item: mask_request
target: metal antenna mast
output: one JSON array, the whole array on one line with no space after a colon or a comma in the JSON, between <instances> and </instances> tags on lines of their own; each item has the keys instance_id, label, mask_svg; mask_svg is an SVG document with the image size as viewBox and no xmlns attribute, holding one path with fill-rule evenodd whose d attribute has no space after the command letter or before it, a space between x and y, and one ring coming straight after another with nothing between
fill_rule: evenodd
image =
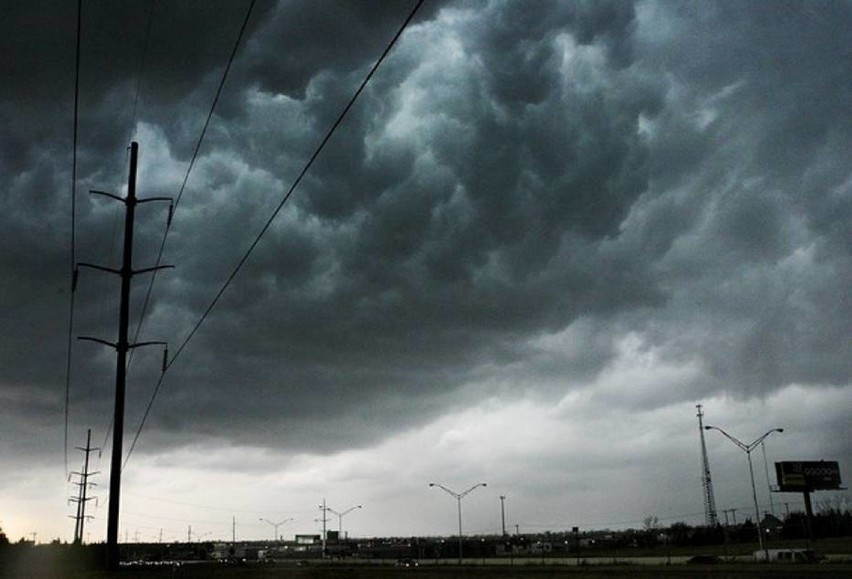
<instances>
[{"instance_id":1,"label":"metal antenna mast","mask_svg":"<svg viewBox=\"0 0 852 579\"><path fill-rule=\"evenodd\" d=\"M710 527L715 527L718 523L716 508L710 471L708 456L705 441L703 419L702 404L696 405L698 418L702 456L702 484L704 496L705 524Z\"/></svg>"}]
</instances>

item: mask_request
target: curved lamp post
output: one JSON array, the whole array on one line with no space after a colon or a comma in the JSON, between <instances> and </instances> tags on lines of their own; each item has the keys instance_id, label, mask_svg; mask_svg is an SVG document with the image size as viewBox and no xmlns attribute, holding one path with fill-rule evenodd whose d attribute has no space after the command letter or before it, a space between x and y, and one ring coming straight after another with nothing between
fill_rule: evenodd
<instances>
[{"instance_id":1,"label":"curved lamp post","mask_svg":"<svg viewBox=\"0 0 852 579\"><path fill-rule=\"evenodd\" d=\"M768 563L768 551L764 546L759 507L757 498L753 467L751 457L751 452L758 446L770 435L775 432L783 433L783 428L775 428L768 431L749 444L744 443L726 432L720 428L710 425L703 427L707 430L715 430L719 432L727 438L739 448L746 453L748 461L753 498L756 518L756 524L758 532L759 549L764 551L764 557Z\"/></svg>"},{"instance_id":2,"label":"curved lamp post","mask_svg":"<svg viewBox=\"0 0 852 579\"><path fill-rule=\"evenodd\" d=\"M439 483L429 483L428 487L437 487L443 490L455 498L457 502L458 512L458 525L459 529L458 546L458 561L461 566L462 562L462 526L461 503L461 499L479 487L486 487L487 483L481 482L460 493L454 491Z\"/></svg>"},{"instance_id":3,"label":"curved lamp post","mask_svg":"<svg viewBox=\"0 0 852 579\"><path fill-rule=\"evenodd\" d=\"M337 512L329 507L325 507L327 511L337 516L339 521L338 536L338 540L341 540L343 538L342 529L342 520L344 516L354 510L363 508L362 505L355 505L341 512Z\"/></svg>"},{"instance_id":4,"label":"curved lamp post","mask_svg":"<svg viewBox=\"0 0 852 579\"><path fill-rule=\"evenodd\" d=\"M267 523L274 527L274 533L273 542L278 541L278 528L287 522L294 520L293 518L288 518L280 522L276 523L264 518L260 518L259 520Z\"/></svg>"}]
</instances>

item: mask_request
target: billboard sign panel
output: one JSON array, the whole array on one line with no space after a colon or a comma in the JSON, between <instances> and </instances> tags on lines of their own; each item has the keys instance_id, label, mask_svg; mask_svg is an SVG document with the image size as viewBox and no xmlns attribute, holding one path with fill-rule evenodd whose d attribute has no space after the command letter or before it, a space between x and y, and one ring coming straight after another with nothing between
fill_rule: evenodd
<instances>
[{"instance_id":1,"label":"billboard sign panel","mask_svg":"<svg viewBox=\"0 0 852 579\"><path fill-rule=\"evenodd\" d=\"M781 492L806 492L818 490L836 490L840 488L841 482L839 466L837 461L786 461L775 463L778 487Z\"/></svg>"}]
</instances>

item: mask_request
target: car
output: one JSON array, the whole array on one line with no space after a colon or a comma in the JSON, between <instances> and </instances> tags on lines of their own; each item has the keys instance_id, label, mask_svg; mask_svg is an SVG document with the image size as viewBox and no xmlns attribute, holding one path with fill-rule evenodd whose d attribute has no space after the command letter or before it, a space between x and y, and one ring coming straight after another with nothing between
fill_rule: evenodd
<instances>
[{"instance_id":1,"label":"car","mask_svg":"<svg viewBox=\"0 0 852 579\"><path fill-rule=\"evenodd\" d=\"M396 567L417 567L419 563L415 560L410 558L399 559L396 563Z\"/></svg>"},{"instance_id":2,"label":"car","mask_svg":"<svg viewBox=\"0 0 852 579\"><path fill-rule=\"evenodd\" d=\"M687 564L699 564L703 565L710 564L716 564L722 562L721 558L715 555L709 554L702 554L694 556L687 560Z\"/></svg>"}]
</instances>

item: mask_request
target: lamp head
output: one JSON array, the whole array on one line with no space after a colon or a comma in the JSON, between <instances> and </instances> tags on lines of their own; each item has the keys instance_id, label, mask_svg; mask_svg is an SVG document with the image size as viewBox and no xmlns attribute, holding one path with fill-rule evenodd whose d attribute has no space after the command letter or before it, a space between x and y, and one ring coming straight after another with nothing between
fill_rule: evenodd
<instances>
[{"instance_id":1,"label":"lamp head","mask_svg":"<svg viewBox=\"0 0 852 579\"><path fill-rule=\"evenodd\" d=\"M487 485L487 483L483 482L479 484L481 484L481 486L486 487Z\"/></svg>"},{"instance_id":2,"label":"lamp head","mask_svg":"<svg viewBox=\"0 0 852 579\"><path fill-rule=\"evenodd\" d=\"M429 485L427 486L431 487L435 486L435 483L431 482L427 484Z\"/></svg>"},{"instance_id":3,"label":"lamp head","mask_svg":"<svg viewBox=\"0 0 852 579\"><path fill-rule=\"evenodd\" d=\"M784 429L782 428L778 428L774 430L778 431L776 432L783 433L784 431Z\"/></svg>"},{"instance_id":4,"label":"lamp head","mask_svg":"<svg viewBox=\"0 0 852 579\"><path fill-rule=\"evenodd\" d=\"M706 430L710 430L714 427L710 426L704 426L704 429Z\"/></svg>"}]
</instances>

